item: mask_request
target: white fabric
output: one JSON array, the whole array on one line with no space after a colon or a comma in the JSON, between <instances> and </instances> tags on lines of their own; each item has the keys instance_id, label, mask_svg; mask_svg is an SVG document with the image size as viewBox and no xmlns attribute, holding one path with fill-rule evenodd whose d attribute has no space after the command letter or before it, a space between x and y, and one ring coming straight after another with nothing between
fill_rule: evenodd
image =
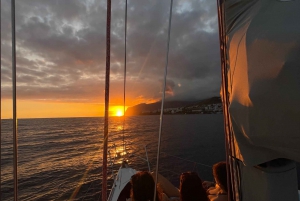
<instances>
[{"instance_id":1,"label":"white fabric","mask_svg":"<svg viewBox=\"0 0 300 201\"><path fill-rule=\"evenodd\" d=\"M129 167L122 167L122 165L119 169L118 173L116 177L111 191L109 196L108 201L117 201L118 199L120 194L124 188L130 180L132 175L136 174L137 172L136 170Z\"/></svg>"},{"instance_id":2,"label":"white fabric","mask_svg":"<svg viewBox=\"0 0 300 201\"><path fill-rule=\"evenodd\" d=\"M295 163L289 162L285 166L262 168L252 167L240 165L241 183L241 189L242 201L298 201L298 196L297 173Z\"/></svg>"},{"instance_id":3,"label":"white fabric","mask_svg":"<svg viewBox=\"0 0 300 201\"><path fill-rule=\"evenodd\" d=\"M238 158L244 162L244 164L253 166L277 158L287 158L300 162L300 49L300 1L298 0L283 2L276 0L225 0L225 10L227 45L228 90L230 94L230 102L229 111L236 142L236 147Z\"/></svg>"}]
</instances>

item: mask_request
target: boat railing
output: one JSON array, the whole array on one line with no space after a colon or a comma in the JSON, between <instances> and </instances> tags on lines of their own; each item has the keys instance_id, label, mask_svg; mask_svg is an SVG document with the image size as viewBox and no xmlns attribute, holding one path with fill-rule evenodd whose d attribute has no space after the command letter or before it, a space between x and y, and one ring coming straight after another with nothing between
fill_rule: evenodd
<instances>
[{"instance_id":1,"label":"boat railing","mask_svg":"<svg viewBox=\"0 0 300 201\"><path fill-rule=\"evenodd\" d=\"M155 146L150 144L134 146L134 150L129 141L126 145L126 151L123 150L124 145L112 143L108 148L108 159L107 192L109 193L112 189L113 186L116 179L116 176L120 167L121 163L124 159L133 164L136 164L132 168L139 170L155 171L155 163L156 159L154 154ZM164 162L160 165L159 173L161 174L177 187L178 185L179 177L182 172L187 171L192 171L197 172L201 177L205 173L211 173L212 166L194 161L185 157L178 155L161 151L161 157ZM89 199L91 192L95 191L95 181L90 183L86 183L87 186L83 192L82 200ZM101 190L97 189L97 194L101 194ZM100 173L99 178L103 176L101 171ZM101 181L100 185L101 187L102 183ZM98 182L97 186L100 184Z\"/></svg>"},{"instance_id":2,"label":"boat railing","mask_svg":"<svg viewBox=\"0 0 300 201\"><path fill-rule=\"evenodd\" d=\"M146 157L145 155L145 158L142 157L136 154L132 153L131 153L129 157L136 157L140 159L145 161L146 162L147 162L148 167L148 171L151 172L150 164L148 156L147 145L144 145L145 153Z\"/></svg>"},{"instance_id":3,"label":"boat railing","mask_svg":"<svg viewBox=\"0 0 300 201\"><path fill-rule=\"evenodd\" d=\"M133 168L141 170L155 171L155 163L156 159L153 153L154 147L152 148L150 144L135 146L135 149L130 149L130 144L125 142L126 146L121 145L113 143L112 145L108 147L108 169L107 182L108 180L107 190L111 191L113 186L121 164L123 160L137 164ZM159 173L169 180L171 183L176 184L178 183L180 174L186 171L192 171L196 172L200 175L203 175L203 170L204 168L206 173L211 173L212 166L204 163L200 163L177 155L161 151L161 158L165 161L160 166ZM84 194L88 195L88 191L92 190L91 185ZM142 162L138 162L135 160L141 160ZM100 177L104 176L100 172ZM121 147L126 147L126 150L125 150ZM201 165L202 169L198 169Z\"/></svg>"},{"instance_id":4,"label":"boat railing","mask_svg":"<svg viewBox=\"0 0 300 201\"><path fill-rule=\"evenodd\" d=\"M199 171L199 167L201 170L205 169L205 173L211 173L212 167L212 165L207 164L198 162L181 156L172 154L167 152L161 151L161 156L166 162L162 163L159 172L162 173L169 178L179 177L180 174L185 171L194 171L202 174L199 175L203 175L203 171ZM151 172L151 171L155 171L155 165L156 160L153 154L153 150L151 153L152 148L150 144L145 144L147 145L141 145L136 148L138 149L130 150L126 150L126 156L125 158L130 161L135 158L143 161L146 162L148 171ZM114 165L110 166L114 169L114 173L116 174L118 166ZM170 164L179 164L174 166L170 166ZM138 169L143 169L140 167L138 167ZM128 146L126 145L126 147L130 147ZM142 151L144 148L144 152ZM153 149L155 149L154 146Z\"/></svg>"}]
</instances>

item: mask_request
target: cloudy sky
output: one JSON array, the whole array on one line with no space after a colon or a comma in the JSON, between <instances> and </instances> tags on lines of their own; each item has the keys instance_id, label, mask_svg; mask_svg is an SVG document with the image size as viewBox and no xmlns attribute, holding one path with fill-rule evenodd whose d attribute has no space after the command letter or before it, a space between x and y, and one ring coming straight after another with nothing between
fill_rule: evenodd
<instances>
[{"instance_id":1,"label":"cloudy sky","mask_svg":"<svg viewBox=\"0 0 300 201\"><path fill-rule=\"evenodd\" d=\"M31 117L91 116L103 116L104 99L106 26L106 0L16 0L16 29L17 51L17 79L18 117L22 118ZM210 0L174 0L167 85L167 100L198 100L209 97L219 95L221 79L218 38L217 13L216 1ZM132 106L139 103L150 103L161 100L167 40L167 34L170 0L128 0L128 25L126 106ZM124 43L124 30L125 0L112 0L111 79L110 106L117 107L123 104ZM1 31L2 37L1 41L2 53L1 57L2 65L1 71L2 97L2 118L8 118L12 117L11 61L11 25L10 0L1 0Z\"/></svg>"}]
</instances>

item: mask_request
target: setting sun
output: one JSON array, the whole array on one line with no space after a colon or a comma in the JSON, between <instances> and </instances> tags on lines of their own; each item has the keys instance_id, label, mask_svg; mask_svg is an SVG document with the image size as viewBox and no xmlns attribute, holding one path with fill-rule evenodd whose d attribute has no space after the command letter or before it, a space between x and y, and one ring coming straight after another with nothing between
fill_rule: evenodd
<instances>
[{"instance_id":1,"label":"setting sun","mask_svg":"<svg viewBox=\"0 0 300 201\"><path fill-rule=\"evenodd\" d=\"M119 117L124 115L124 107L122 106L110 106L110 115L113 116L119 116ZM125 110L128 108L126 105Z\"/></svg>"},{"instance_id":2,"label":"setting sun","mask_svg":"<svg viewBox=\"0 0 300 201\"><path fill-rule=\"evenodd\" d=\"M116 113L116 116L123 116L123 112L120 110L119 109Z\"/></svg>"}]
</instances>

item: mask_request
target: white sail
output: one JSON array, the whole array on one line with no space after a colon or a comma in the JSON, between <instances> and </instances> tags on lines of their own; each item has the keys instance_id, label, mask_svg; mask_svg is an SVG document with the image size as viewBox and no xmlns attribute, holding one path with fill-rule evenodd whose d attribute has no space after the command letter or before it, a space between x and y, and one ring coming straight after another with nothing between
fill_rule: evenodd
<instances>
[{"instance_id":1,"label":"white sail","mask_svg":"<svg viewBox=\"0 0 300 201\"><path fill-rule=\"evenodd\" d=\"M229 113L235 139L236 155L246 166L254 166L278 158L286 158L300 162L300 70L300 0L285 1L275 0L225 0L224 16L227 51L227 72L229 99Z\"/></svg>"}]
</instances>

